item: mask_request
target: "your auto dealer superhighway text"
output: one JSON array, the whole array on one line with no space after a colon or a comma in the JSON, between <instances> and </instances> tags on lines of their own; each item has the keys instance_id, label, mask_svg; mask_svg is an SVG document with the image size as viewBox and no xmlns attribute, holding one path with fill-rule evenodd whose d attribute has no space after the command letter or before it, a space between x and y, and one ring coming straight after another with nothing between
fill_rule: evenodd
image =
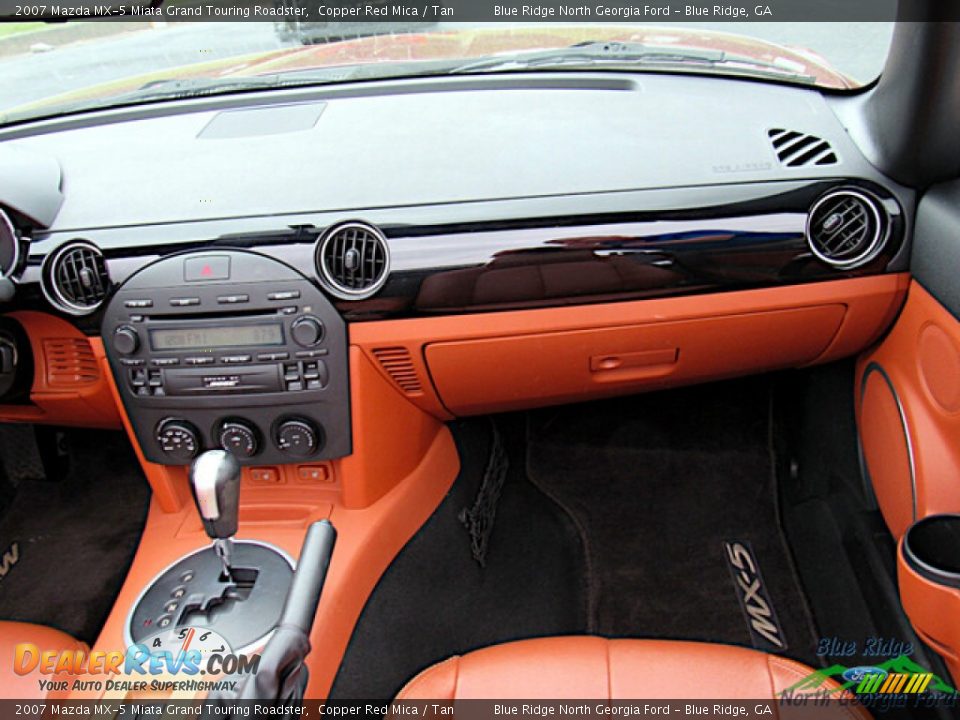
<instances>
[{"instance_id":1,"label":"your auto dealer superhighway text","mask_svg":"<svg viewBox=\"0 0 960 720\"><path fill-rule=\"evenodd\" d=\"M713 17L736 18L773 16L771 9L765 5L746 6L730 5L686 5L680 6L658 5L615 6L580 4L566 5L562 4L548 6L531 4L531 5L512 6L494 5L494 17L523 17L543 19L568 17L621 18Z\"/></svg>"}]
</instances>

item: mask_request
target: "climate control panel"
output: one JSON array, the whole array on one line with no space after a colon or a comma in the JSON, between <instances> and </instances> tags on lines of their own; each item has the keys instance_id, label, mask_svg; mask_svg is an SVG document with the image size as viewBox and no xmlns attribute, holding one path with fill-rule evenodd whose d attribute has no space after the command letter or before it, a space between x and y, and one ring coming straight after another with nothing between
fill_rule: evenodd
<instances>
[{"instance_id":1,"label":"climate control panel","mask_svg":"<svg viewBox=\"0 0 960 720\"><path fill-rule=\"evenodd\" d=\"M244 464L278 463L339 457L351 452L346 326L334 307L312 282L292 268L273 259L244 250L221 250L169 256L143 268L117 290L104 315L102 339L124 404L147 460L165 464L185 464L202 450L227 448Z\"/></svg>"}]
</instances>

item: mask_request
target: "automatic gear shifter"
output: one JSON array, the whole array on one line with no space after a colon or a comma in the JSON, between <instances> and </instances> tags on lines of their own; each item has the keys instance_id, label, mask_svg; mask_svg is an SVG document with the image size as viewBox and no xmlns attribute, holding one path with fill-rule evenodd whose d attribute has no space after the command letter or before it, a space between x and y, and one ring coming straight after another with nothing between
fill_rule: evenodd
<instances>
[{"instance_id":1,"label":"automatic gear shifter","mask_svg":"<svg viewBox=\"0 0 960 720\"><path fill-rule=\"evenodd\" d=\"M189 471L189 479L192 493L206 533L213 541L215 551L222 563L225 576L230 580L233 576L233 536L237 533L238 522L241 468L239 463L233 455L223 450L209 450L194 459Z\"/></svg>"},{"instance_id":2,"label":"automatic gear shifter","mask_svg":"<svg viewBox=\"0 0 960 720\"><path fill-rule=\"evenodd\" d=\"M252 539L234 540L238 525L241 468L234 456L222 450L211 450L200 455L189 468L189 484L206 533L214 544L186 555L158 575L148 586L132 611L127 626L127 639L131 644L147 642L159 631L179 631L186 626L203 627L221 635L234 650L261 646L280 622L285 597L293 575L293 562L285 553L265 542Z\"/></svg>"}]
</instances>

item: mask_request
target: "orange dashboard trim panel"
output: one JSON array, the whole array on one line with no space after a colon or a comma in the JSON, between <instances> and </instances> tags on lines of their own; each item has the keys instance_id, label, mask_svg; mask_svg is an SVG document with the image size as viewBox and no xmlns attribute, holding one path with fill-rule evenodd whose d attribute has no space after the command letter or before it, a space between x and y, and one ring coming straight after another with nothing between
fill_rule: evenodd
<instances>
[{"instance_id":1,"label":"orange dashboard trim panel","mask_svg":"<svg viewBox=\"0 0 960 720\"><path fill-rule=\"evenodd\" d=\"M437 418L493 412L649 390L781 368L811 365L853 355L870 346L889 326L902 306L910 278L905 273L771 288L630 302L468 315L358 323L351 326L351 343L361 348L377 369L402 392L398 379L418 391L407 394L409 400ZM394 366L378 362L388 352L390 358L404 357L407 365L399 376Z\"/></svg>"},{"instance_id":2,"label":"orange dashboard trim panel","mask_svg":"<svg viewBox=\"0 0 960 720\"><path fill-rule=\"evenodd\" d=\"M910 284L906 303L896 323L881 344L858 360L856 390L857 420L866 467L886 523L895 537L900 537L912 521L932 514L960 512L960 447L955 439L960 435L960 322L921 285L915 281ZM877 377L883 375L890 395L884 412L877 412L877 393L870 386L881 387ZM897 457L891 457L890 444L895 441Z\"/></svg>"},{"instance_id":3,"label":"orange dashboard trim panel","mask_svg":"<svg viewBox=\"0 0 960 720\"><path fill-rule=\"evenodd\" d=\"M101 360L104 356L102 343L99 338L88 338L69 322L49 314L31 311L19 311L8 314L22 326L30 341L35 371L29 404L17 405L0 405L0 422L21 422L114 429L121 429L121 419L109 387L111 373L102 369Z\"/></svg>"}]
</instances>

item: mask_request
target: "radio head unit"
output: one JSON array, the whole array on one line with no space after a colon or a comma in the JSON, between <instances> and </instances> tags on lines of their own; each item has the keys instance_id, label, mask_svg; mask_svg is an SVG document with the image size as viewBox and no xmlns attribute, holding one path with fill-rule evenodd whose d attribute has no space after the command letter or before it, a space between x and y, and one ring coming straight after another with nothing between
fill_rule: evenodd
<instances>
[{"instance_id":1,"label":"radio head unit","mask_svg":"<svg viewBox=\"0 0 960 720\"><path fill-rule=\"evenodd\" d=\"M164 257L129 278L116 292L105 311L102 329L107 355L128 415L147 460L164 464L184 464L203 449L225 447L246 464L268 464L332 458L351 453L348 365L345 324L335 308L310 280L281 262L246 250L217 250Z\"/></svg>"}]
</instances>

